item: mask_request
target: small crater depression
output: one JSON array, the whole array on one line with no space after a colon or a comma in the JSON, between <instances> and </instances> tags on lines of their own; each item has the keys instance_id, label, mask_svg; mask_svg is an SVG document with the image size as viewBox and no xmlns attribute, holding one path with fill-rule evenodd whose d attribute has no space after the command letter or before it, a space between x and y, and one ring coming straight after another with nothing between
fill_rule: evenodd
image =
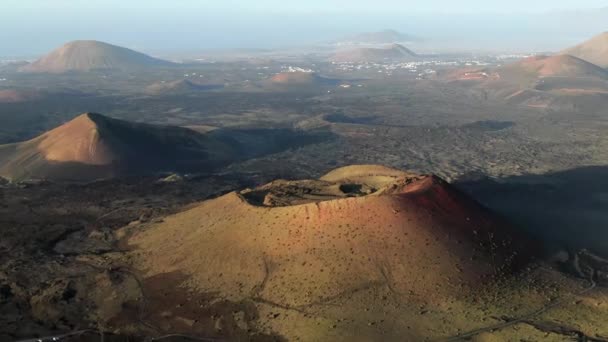
<instances>
[{"instance_id":1,"label":"small crater depression","mask_svg":"<svg viewBox=\"0 0 608 342\"><path fill-rule=\"evenodd\" d=\"M341 192L349 196L359 196L368 195L375 192L377 190L364 184L357 184L349 183L347 184L343 184L339 185L339 188Z\"/></svg>"}]
</instances>

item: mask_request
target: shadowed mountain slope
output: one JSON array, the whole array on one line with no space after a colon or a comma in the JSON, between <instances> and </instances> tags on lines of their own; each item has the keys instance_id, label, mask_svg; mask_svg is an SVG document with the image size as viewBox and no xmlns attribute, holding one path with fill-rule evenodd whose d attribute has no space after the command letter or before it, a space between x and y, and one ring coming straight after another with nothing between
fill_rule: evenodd
<instances>
[{"instance_id":1,"label":"shadowed mountain slope","mask_svg":"<svg viewBox=\"0 0 608 342\"><path fill-rule=\"evenodd\" d=\"M216 130L203 134L187 128L168 126L159 126L113 119L99 114L87 113L34 139L25 142L0 146L0 175L13 179L36 178L62 180L84 180L142 174L152 174L169 171L192 172L206 172L231 162L281 150L297 144L313 142L317 137L311 137L287 130Z\"/></svg>"}]
</instances>

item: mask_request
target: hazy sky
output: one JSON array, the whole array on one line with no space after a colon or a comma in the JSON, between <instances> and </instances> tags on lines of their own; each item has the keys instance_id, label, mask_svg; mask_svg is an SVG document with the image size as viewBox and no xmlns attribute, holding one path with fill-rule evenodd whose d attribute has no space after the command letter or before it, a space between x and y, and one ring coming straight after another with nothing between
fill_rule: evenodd
<instances>
[{"instance_id":1,"label":"hazy sky","mask_svg":"<svg viewBox=\"0 0 608 342\"><path fill-rule=\"evenodd\" d=\"M235 6L243 8L271 10L316 11L369 11L376 12L389 11L412 12L432 11L461 12L498 11L502 12L525 11L534 11L552 9L568 9L595 8L608 5L606 0L582 0L578 1L568 0L510 0L506 1L484 0L430 0L425 1L389 0L311 0L307 1L297 0L292 1L270 0L247 1L237 0L227 0L225 1L202 1L206 3L213 3L218 8L235 8Z\"/></svg>"},{"instance_id":2,"label":"hazy sky","mask_svg":"<svg viewBox=\"0 0 608 342\"><path fill-rule=\"evenodd\" d=\"M129 8L146 11L179 7L202 10L222 10L234 12L245 11L293 11L297 12L326 11L372 11L376 12L389 11L413 12L430 11L459 12L474 12L487 11L510 12L541 11L555 9L572 9L595 8L608 6L608 2L604 0L513 0L504 1L484 0L378 0L128 0L2 0L2 9L5 13L13 11L28 10L39 8L51 9L59 11L71 11L84 12L94 9L122 9Z\"/></svg>"},{"instance_id":3,"label":"hazy sky","mask_svg":"<svg viewBox=\"0 0 608 342\"><path fill-rule=\"evenodd\" d=\"M325 41L346 34L390 28L426 38L440 46L448 44L464 48L492 48L541 50L559 48L608 29L608 0L429 0L423 1L383 0L132 0L0 0L0 56L19 56L40 54L67 41L77 39L97 39L146 51L195 50L221 48L290 46Z\"/></svg>"}]
</instances>

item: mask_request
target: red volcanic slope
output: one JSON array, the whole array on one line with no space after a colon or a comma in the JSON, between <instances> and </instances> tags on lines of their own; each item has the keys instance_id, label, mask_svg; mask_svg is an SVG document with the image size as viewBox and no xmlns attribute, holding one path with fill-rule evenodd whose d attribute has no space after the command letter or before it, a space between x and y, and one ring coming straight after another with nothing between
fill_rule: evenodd
<instances>
[{"instance_id":1,"label":"red volcanic slope","mask_svg":"<svg viewBox=\"0 0 608 342\"><path fill-rule=\"evenodd\" d=\"M307 305L379 281L390 273L389 285L395 292L413 294L433 301L450 296L467 295L474 288L481 287L508 274L512 268L525 264L533 252L533 245L519 235L506 223L437 177L431 176L415 176L405 173L385 175L379 170L362 172L346 172L346 176L296 182L278 181L251 191L229 194L206 202L137 233L130 240L137 251L140 265L150 276L175 272L186 273L190 279L187 286L236 299L246 299L266 279L265 288L257 294L265 300L290 306ZM282 206L267 206L268 203L282 203ZM367 196L358 192L362 189L368 192ZM281 197L291 199L280 202ZM272 265L270 272L265 265Z\"/></svg>"},{"instance_id":2,"label":"red volcanic slope","mask_svg":"<svg viewBox=\"0 0 608 342\"><path fill-rule=\"evenodd\" d=\"M506 66L499 69L501 76L511 76L517 74L527 74L536 77L587 77L608 79L608 71L588 62L576 57L568 55L557 55L555 56L538 56L527 58L523 60Z\"/></svg>"}]
</instances>

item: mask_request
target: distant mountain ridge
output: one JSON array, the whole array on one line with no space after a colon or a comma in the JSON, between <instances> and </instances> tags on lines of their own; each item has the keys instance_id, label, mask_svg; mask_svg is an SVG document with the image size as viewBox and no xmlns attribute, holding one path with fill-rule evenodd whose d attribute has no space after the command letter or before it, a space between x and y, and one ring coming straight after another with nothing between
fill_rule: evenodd
<instances>
[{"instance_id":1,"label":"distant mountain ridge","mask_svg":"<svg viewBox=\"0 0 608 342\"><path fill-rule=\"evenodd\" d=\"M61 73L73 71L85 72L95 70L124 70L154 67L165 67L174 65L174 63L152 57L142 53L126 48L98 41L90 40L79 40L67 43L35 61L20 68L20 71L36 73Z\"/></svg>"},{"instance_id":2,"label":"distant mountain ridge","mask_svg":"<svg viewBox=\"0 0 608 342\"><path fill-rule=\"evenodd\" d=\"M374 32L366 32L353 35L342 38L336 43L341 44L387 44L396 43L411 42L419 40L419 38L390 29Z\"/></svg>"},{"instance_id":3,"label":"distant mountain ridge","mask_svg":"<svg viewBox=\"0 0 608 342\"><path fill-rule=\"evenodd\" d=\"M381 48L375 48L365 47L349 49L336 52L330 59L331 61L340 62L372 62L395 61L412 61L420 59L416 53L400 44L394 44Z\"/></svg>"}]
</instances>

